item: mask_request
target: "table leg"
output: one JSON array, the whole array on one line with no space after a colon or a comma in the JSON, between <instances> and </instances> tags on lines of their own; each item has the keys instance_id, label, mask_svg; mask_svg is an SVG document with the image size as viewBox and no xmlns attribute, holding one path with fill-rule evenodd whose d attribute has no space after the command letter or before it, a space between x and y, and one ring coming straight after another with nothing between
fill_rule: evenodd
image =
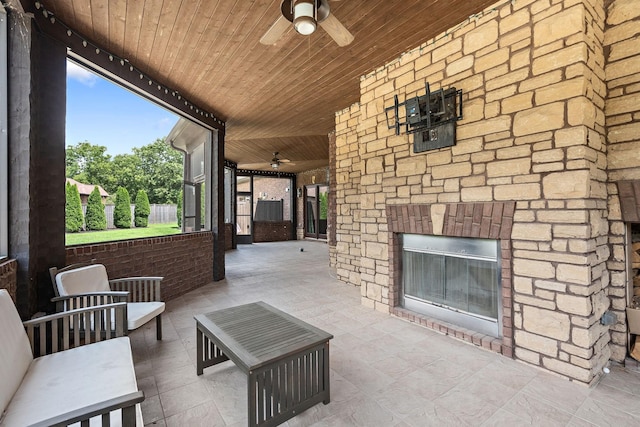
<instances>
[{"instance_id":1,"label":"table leg","mask_svg":"<svg viewBox=\"0 0 640 427\"><path fill-rule=\"evenodd\" d=\"M203 333L198 327L196 330L197 353L197 375L202 375L203 373L204 366L203 343Z\"/></svg>"},{"instance_id":2,"label":"table leg","mask_svg":"<svg viewBox=\"0 0 640 427\"><path fill-rule=\"evenodd\" d=\"M257 426L257 395L256 391L257 383L257 378L256 374L251 370L248 375L248 384L247 382L248 390L248 426Z\"/></svg>"}]
</instances>

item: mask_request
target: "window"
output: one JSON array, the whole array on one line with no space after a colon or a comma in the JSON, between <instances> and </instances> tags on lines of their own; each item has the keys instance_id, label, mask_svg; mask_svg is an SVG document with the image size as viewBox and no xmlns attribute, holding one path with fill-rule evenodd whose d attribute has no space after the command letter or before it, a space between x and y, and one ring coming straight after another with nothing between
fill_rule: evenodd
<instances>
[{"instance_id":1,"label":"window","mask_svg":"<svg viewBox=\"0 0 640 427\"><path fill-rule=\"evenodd\" d=\"M0 3L0 259L5 258L8 254L8 152L8 108L7 103L8 97L7 74L7 15L2 5Z\"/></svg>"}]
</instances>

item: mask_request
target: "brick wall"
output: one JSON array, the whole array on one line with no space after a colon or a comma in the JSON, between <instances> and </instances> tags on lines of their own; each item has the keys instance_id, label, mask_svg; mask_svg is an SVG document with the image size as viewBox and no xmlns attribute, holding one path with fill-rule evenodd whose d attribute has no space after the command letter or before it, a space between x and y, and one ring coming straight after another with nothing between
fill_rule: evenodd
<instances>
[{"instance_id":1,"label":"brick wall","mask_svg":"<svg viewBox=\"0 0 640 427\"><path fill-rule=\"evenodd\" d=\"M4 261L0 263L0 289L6 289L14 301L14 303L16 302L17 280L17 272L18 268L17 261L13 259L9 259Z\"/></svg>"},{"instance_id":2,"label":"brick wall","mask_svg":"<svg viewBox=\"0 0 640 427\"><path fill-rule=\"evenodd\" d=\"M604 81L604 2L587 0L559 2L520 0L512 3L500 2L475 19L471 19L362 77L360 102L336 115L336 179L337 213L335 262L339 279L360 286L364 304L386 312L396 309L385 297L393 287L387 207L394 205L427 205L440 212L455 204L513 203L515 207L509 244L513 290L512 307L503 307L513 314L513 357L589 384L597 380L611 355L609 328L598 323L608 306L609 275L606 263L609 258L604 107L606 88ZM425 80L433 90L454 86L463 91L464 117L457 125L456 146L417 154L411 152L412 137L387 129L384 107L392 105L395 94L402 100L424 93Z\"/></svg>"},{"instance_id":3,"label":"brick wall","mask_svg":"<svg viewBox=\"0 0 640 427\"><path fill-rule=\"evenodd\" d=\"M213 246L213 234L209 232L197 232L185 234L87 245L80 245L67 247L66 254L66 261L67 265L80 262L85 262L95 259L100 263L105 265L110 278L116 278L136 276L163 276L162 295L165 301L169 300L213 281L213 265L214 261Z\"/></svg>"},{"instance_id":4,"label":"brick wall","mask_svg":"<svg viewBox=\"0 0 640 427\"><path fill-rule=\"evenodd\" d=\"M636 186L640 187L640 162L638 156L640 152L640 65L640 43L637 30L640 26L640 5L633 1L614 0L608 2L604 41L607 65L605 78L608 94L605 103L605 117L607 128L609 185L609 209L611 256L607 266L611 276L611 286L608 290L612 308L620 320L626 319L625 308L628 302L627 275L627 263L625 245L627 230L622 218L617 182L622 181L636 181ZM627 350L627 333L626 322L619 321L612 329L611 338L612 358L617 361L623 361Z\"/></svg>"},{"instance_id":5,"label":"brick wall","mask_svg":"<svg viewBox=\"0 0 640 427\"><path fill-rule=\"evenodd\" d=\"M253 237L253 241L257 243L262 242L286 241L291 240L292 232L292 221L262 222L254 221Z\"/></svg>"}]
</instances>

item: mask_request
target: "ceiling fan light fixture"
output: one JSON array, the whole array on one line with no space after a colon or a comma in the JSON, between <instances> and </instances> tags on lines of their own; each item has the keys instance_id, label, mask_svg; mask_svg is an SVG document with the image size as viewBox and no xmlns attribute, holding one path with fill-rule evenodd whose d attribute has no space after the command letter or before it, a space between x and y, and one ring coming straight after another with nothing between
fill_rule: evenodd
<instances>
[{"instance_id":1,"label":"ceiling fan light fixture","mask_svg":"<svg viewBox=\"0 0 640 427\"><path fill-rule=\"evenodd\" d=\"M315 0L300 0L294 4L294 17L293 22L295 30L302 35L309 35L316 31L316 13Z\"/></svg>"},{"instance_id":2,"label":"ceiling fan light fixture","mask_svg":"<svg viewBox=\"0 0 640 427\"><path fill-rule=\"evenodd\" d=\"M279 165L279 163L277 162L273 162L272 161L271 166L274 169L278 169Z\"/></svg>"}]
</instances>

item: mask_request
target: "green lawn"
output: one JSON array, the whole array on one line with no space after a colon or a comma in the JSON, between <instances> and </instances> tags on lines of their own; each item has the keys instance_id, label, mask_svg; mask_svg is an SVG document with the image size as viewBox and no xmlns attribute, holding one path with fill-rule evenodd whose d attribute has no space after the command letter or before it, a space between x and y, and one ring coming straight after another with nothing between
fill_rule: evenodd
<instances>
[{"instance_id":1,"label":"green lawn","mask_svg":"<svg viewBox=\"0 0 640 427\"><path fill-rule=\"evenodd\" d=\"M167 224L152 224L145 228L116 229L103 231L95 231L72 233L66 233L66 246L81 244L86 244L111 241L150 237L177 234L182 232L174 222Z\"/></svg>"}]
</instances>

